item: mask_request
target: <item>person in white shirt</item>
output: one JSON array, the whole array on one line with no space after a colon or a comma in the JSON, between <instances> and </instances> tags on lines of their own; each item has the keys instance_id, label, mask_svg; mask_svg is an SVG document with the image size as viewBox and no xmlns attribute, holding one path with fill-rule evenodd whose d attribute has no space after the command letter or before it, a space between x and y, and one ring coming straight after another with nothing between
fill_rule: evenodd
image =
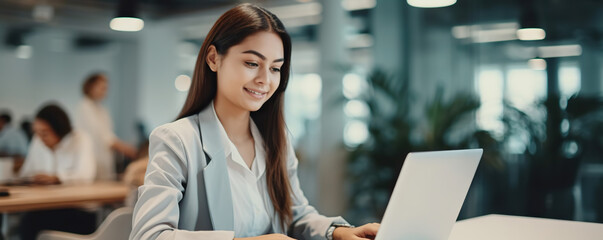
<instances>
[{"instance_id":1,"label":"person in white shirt","mask_svg":"<svg viewBox=\"0 0 603 240\"><path fill-rule=\"evenodd\" d=\"M20 173L21 177L31 178L34 184L42 185L59 184L84 184L94 182L96 170L96 162L94 158L91 141L87 135L72 128L71 123L66 113L58 105L50 104L43 107L36 115L33 124L34 136L26 159ZM40 231L45 229L84 234L92 233L96 226L96 218L95 214L85 210L77 209L55 209L57 210L34 211L25 213L22 217L20 227L20 235L22 240L35 239Z\"/></svg>"},{"instance_id":2,"label":"person in white shirt","mask_svg":"<svg viewBox=\"0 0 603 240\"><path fill-rule=\"evenodd\" d=\"M76 121L76 126L90 135L93 142L94 151L97 161L97 173L96 175L98 180L116 180L116 172L115 165L114 150L119 152L132 159L136 158L136 149L130 145L121 140L114 134L112 121L109 112L102 106L101 102L105 99L108 89L108 79L104 74L96 73L91 75L84 81L83 88L84 97L78 107Z\"/></svg>"},{"instance_id":3,"label":"person in white shirt","mask_svg":"<svg viewBox=\"0 0 603 240\"><path fill-rule=\"evenodd\" d=\"M35 184L81 183L89 183L95 180L96 166L90 138L84 133L73 129L66 113L57 105L50 104L43 107L36 115L33 125L33 129L35 133L28 153L20 173L20 177L27 177L31 178Z\"/></svg>"},{"instance_id":4,"label":"person in white shirt","mask_svg":"<svg viewBox=\"0 0 603 240\"><path fill-rule=\"evenodd\" d=\"M27 142L27 138L23 132L19 129L12 126L11 123L12 118L8 111L5 111L0 114L0 157L24 157L27 152L28 143Z\"/></svg>"},{"instance_id":5,"label":"person in white shirt","mask_svg":"<svg viewBox=\"0 0 603 240\"><path fill-rule=\"evenodd\" d=\"M291 40L282 23L276 16L265 9L251 4L240 4L223 14L208 33L200 50L187 99L177 121L156 128L150 135L150 157L143 186L139 188L139 198L134 208L132 229L130 239L214 239L219 240L248 239L258 240L273 239L370 239L376 236L379 224L374 223L356 227L351 226L341 217L330 218L319 214L308 202L301 189L297 173L298 162L287 134L283 114L284 94L289 76L291 53Z\"/></svg>"}]
</instances>

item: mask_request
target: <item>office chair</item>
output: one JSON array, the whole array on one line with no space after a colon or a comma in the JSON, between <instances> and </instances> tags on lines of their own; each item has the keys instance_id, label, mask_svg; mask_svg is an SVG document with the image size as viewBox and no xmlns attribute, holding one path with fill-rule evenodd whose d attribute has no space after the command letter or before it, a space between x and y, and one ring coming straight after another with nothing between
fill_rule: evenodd
<instances>
[{"instance_id":1,"label":"office chair","mask_svg":"<svg viewBox=\"0 0 603 240\"><path fill-rule=\"evenodd\" d=\"M133 208L129 207L122 207L111 212L94 233L88 235L84 235L64 232L51 230L44 230L37 236L37 240L109 240L128 239L132 226L132 220Z\"/></svg>"}]
</instances>

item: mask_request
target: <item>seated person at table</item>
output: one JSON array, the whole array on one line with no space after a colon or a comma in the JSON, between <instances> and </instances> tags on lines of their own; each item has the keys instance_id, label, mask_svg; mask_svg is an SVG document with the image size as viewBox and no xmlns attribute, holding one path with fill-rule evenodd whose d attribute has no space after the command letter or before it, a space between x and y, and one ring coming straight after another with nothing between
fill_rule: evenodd
<instances>
[{"instance_id":1,"label":"seated person at table","mask_svg":"<svg viewBox=\"0 0 603 240\"><path fill-rule=\"evenodd\" d=\"M14 159L14 168L20 167L27 152L28 143L26 135L18 128L12 126L11 122L12 118L10 113L7 111L3 111L0 114L0 157L8 157Z\"/></svg>"},{"instance_id":2,"label":"seated person at table","mask_svg":"<svg viewBox=\"0 0 603 240\"><path fill-rule=\"evenodd\" d=\"M34 136L25 162L20 175L24 177L32 177L35 184L82 183L91 183L95 178L96 167L91 142L85 133L74 130L66 113L58 106L51 104L42 108L36 115L33 124ZM82 234L89 234L95 231L96 223L96 216L94 212L80 209L58 209L52 210L26 212L21 220L20 231L22 240L34 240L39 232L47 229Z\"/></svg>"},{"instance_id":3,"label":"seated person at table","mask_svg":"<svg viewBox=\"0 0 603 240\"><path fill-rule=\"evenodd\" d=\"M91 141L86 134L73 129L70 121L67 115L61 108L56 105L51 104L42 108L36 115L33 125L33 129L35 134L25 161L20 173L20 177L31 177L34 184L84 183L91 183L95 178L96 168Z\"/></svg>"},{"instance_id":4,"label":"seated person at table","mask_svg":"<svg viewBox=\"0 0 603 240\"><path fill-rule=\"evenodd\" d=\"M0 115L0 156L25 156L27 149L27 139L24 133L19 130L19 129L12 126L11 123L12 118L8 111L3 111Z\"/></svg>"}]
</instances>

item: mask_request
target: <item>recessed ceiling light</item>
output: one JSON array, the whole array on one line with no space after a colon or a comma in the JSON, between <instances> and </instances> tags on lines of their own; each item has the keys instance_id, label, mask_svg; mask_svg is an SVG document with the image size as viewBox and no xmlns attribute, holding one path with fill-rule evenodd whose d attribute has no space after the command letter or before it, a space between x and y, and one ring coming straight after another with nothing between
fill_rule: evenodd
<instances>
[{"instance_id":1,"label":"recessed ceiling light","mask_svg":"<svg viewBox=\"0 0 603 240\"><path fill-rule=\"evenodd\" d=\"M456 0L407 0L408 4L414 7L423 8L431 8L446 7L452 5L456 3Z\"/></svg>"}]
</instances>

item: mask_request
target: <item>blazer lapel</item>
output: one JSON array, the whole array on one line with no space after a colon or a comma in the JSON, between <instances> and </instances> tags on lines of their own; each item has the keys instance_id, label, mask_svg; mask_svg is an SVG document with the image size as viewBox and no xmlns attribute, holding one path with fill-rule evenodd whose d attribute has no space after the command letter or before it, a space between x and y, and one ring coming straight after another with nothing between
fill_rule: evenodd
<instances>
[{"instance_id":1,"label":"blazer lapel","mask_svg":"<svg viewBox=\"0 0 603 240\"><path fill-rule=\"evenodd\" d=\"M232 197L227 166L223 148L220 142L219 127L217 118L213 109L213 104L211 104L199 114L199 122L201 131L203 150L207 154L210 159L206 159L207 164L203 171L205 183L208 205L212 223L214 230L219 230L234 231L234 218Z\"/></svg>"}]
</instances>

